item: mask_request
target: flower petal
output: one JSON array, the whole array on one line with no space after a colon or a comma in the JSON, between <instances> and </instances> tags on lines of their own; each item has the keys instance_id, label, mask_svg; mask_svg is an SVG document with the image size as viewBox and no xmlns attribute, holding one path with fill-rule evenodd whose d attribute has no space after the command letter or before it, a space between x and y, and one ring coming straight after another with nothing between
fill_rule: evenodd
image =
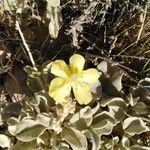
<instances>
[{"instance_id":1,"label":"flower petal","mask_svg":"<svg viewBox=\"0 0 150 150\"><path fill-rule=\"evenodd\" d=\"M69 68L66 63L62 60L57 60L53 62L52 65L51 69L51 73L59 77L64 78L68 77L69 75Z\"/></svg>"},{"instance_id":2,"label":"flower petal","mask_svg":"<svg viewBox=\"0 0 150 150\"><path fill-rule=\"evenodd\" d=\"M69 82L65 82L67 81L61 78L54 78L51 82L49 89L49 94L53 99L59 103L65 102L66 101L65 97L66 99L67 95L68 97L71 91L71 86Z\"/></svg>"},{"instance_id":3,"label":"flower petal","mask_svg":"<svg viewBox=\"0 0 150 150\"><path fill-rule=\"evenodd\" d=\"M73 73L77 73L83 70L83 66L84 68L85 61L84 57L78 54L73 54L75 55L71 56L69 61L70 63L70 67Z\"/></svg>"},{"instance_id":4,"label":"flower petal","mask_svg":"<svg viewBox=\"0 0 150 150\"><path fill-rule=\"evenodd\" d=\"M87 70L82 71L81 75L82 73L82 80L83 82L91 84L92 83L96 83L97 82L99 77L100 77L100 74L97 69L92 68Z\"/></svg>"},{"instance_id":5,"label":"flower petal","mask_svg":"<svg viewBox=\"0 0 150 150\"><path fill-rule=\"evenodd\" d=\"M92 95L89 87L86 83L78 82L79 83L75 83L72 85L73 89L74 95L76 99L80 105L85 104L85 105L89 103L92 99Z\"/></svg>"}]
</instances>

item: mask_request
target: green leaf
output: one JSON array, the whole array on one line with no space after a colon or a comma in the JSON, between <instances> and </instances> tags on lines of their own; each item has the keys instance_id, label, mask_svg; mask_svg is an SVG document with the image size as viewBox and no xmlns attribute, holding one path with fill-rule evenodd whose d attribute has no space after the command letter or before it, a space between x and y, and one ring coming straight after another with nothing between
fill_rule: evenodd
<instances>
[{"instance_id":1,"label":"green leaf","mask_svg":"<svg viewBox=\"0 0 150 150\"><path fill-rule=\"evenodd\" d=\"M124 74L123 70L121 73L121 70L116 70L118 71L114 70L113 75L114 76L110 76L113 86L119 91L123 90L122 89L122 78Z\"/></svg>"},{"instance_id":2,"label":"green leaf","mask_svg":"<svg viewBox=\"0 0 150 150\"><path fill-rule=\"evenodd\" d=\"M93 99L96 100L101 98L102 94L102 89L100 81L97 81L96 83L88 85L90 86L90 89L93 95Z\"/></svg>"},{"instance_id":3,"label":"green leaf","mask_svg":"<svg viewBox=\"0 0 150 150\"><path fill-rule=\"evenodd\" d=\"M105 111L101 113L96 115L97 116L94 116L92 124L92 127L94 124L94 126L99 128L99 124L102 124L102 122L108 121L112 123L112 124L116 124L116 121L113 115L112 115L108 112Z\"/></svg>"},{"instance_id":4,"label":"green leaf","mask_svg":"<svg viewBox=\"0 0 150 150\"><path fill-rule=\"evenodd\" d=\"M101 140L99 135L93 131L91 130L87 130L85 134L86 134L86 136L90 141L92 145L92 149L90 150L99 150L100 148Z\"/></svg>"},{"instance_id":5,"label":"green leaf","mask_svg":"<svg viewBox=\"0 0 150 150\"><path fill-rule=\"evenodd\" d=\"M45 126L44 126L40 124L37 124L31 127L26 128L18 133L17 132L16 138L21 141L25 142L29 142L34 140L41 135L42 135L42 133L46 130Z\"/></svg>"},{"instance_id":6,"label":"green leaf","mask_svg":"<svg viewBox=\"0 0 150 150\"><path fill-rule=\"evenodd\" d=\"M117 123L121 121L123 119L124 119L126 111L127 111L127 105L123 99L119 97L110 98L104 97L103 98L100 102L102 107L106 107L106 105L109 109L110 114L112 114L115 118L117 122Z\"/></svg>"},{"instance_id":7,"label":"green leaf","mask_svg":"<svg viewBox=\"0 0 150 150\"><path fill-rule=\"evenodd\" d=\"M41 72L40 72L36 70L30 66L25 66L24 69L25 71L30 77L35 78L41 76Z\"/></svg>"},{"instance_id":8,"label":"green leaf","mask_svg":"<svg viewBox=\"0 0 150 150\"><path fill-rule=\"evenodd\" d=\"M51 124L52 118L52 113L51 115L46 113L40 113L42 114L38 114L36 120L37 118L37 121L38 123L43 125L43 126L47 127Z\"/></svg>"},{"instance_id":9,"label":"green leaf","mask_svg":"<svg viewBox=\"0 0 150 150\"><path fill-rule=\"evenodd\" d=\"M102 107L111 106L117 106L123 109L127 108L126 107L126 104L122 98L118 97L103 97L100 102L100 104Z\"/></svg>"},{"instance_id":10,"label":"green leaf","mask_svg":"<svg viewBox=\"0 0 150 150\"><path fill-rule=\"evenodd\" d=\"M87 129L88 128L87 124L83 118L80 119L76 121L77 122L72 123L72 127L73 126L77 129L81 131Z\"/></svg>"},{"instance_id":11,"label":"green leaf","mask_svg":"<svg viewBox=\"0 0 150 150\"><path fill-rule=\"evenodd\" d=\"M6 107L3 109L3 113L15 114L19 114L20 110L21 110L22 106L19 102L14 102L16 103L8 103Z\"/></svg>"},{"instance_id":12,"label":"green leaf","mask_svg":"<svg viewBox=\"0 0 150 150\"><path fill-rule=\"evenodd\" d=\"M5 121L11 117L14 116L14 117L18 117L18 116L20 112L22 107L20 103L16 102L17 103L8 103L6 107L4 107L4 108L1 115L3 121Z\"/></svg>"},{"instance_id":13,"label":"green leaf","mask_svg":"<svg viewBox=\"0 0 150 150\"><path fill-rule=\"evenodd\" d=\"M47 2L49 6L58 7L60 4L60 0L47 0Z\"/></svg>"},{"instance_id":14,"label":"green leaf","mask_svg":"<svg viewBox=\"0 0 150 150\"><path fill-rule=\"evenodd\" d=\"M35 98L37 101L38 106L40 102L42 100L45 102L46 106L51 107L55 106L55 102L49 95L46 91L42 90L37 93L35 93Z\"/></svg>"},{"instance_id":15,"label":"green leaf","mask_svg":"<svg viewBox=\"0 0 150 150\"><path fill-rule=\"evenodd\" d=\"M134 146L130 147L130 150L150 150L150 147L137 145L132 145Z\"/></svg>"},{"instance_id":16,"label":"green leaf","mask_svg":"<svg viewBox=\"0 0 150 150\"><path fill-rule=\"evenodd\" d=\"M109 109L110 115L111 113L114 117L116 121L116 123L118 123L125 118L125 114L124 110L117 106L110 106Z\"/></svg>"},{"instance_id":17,"label":"green leaf","mask_svg":"<svg viewBox=\"0 0 150 150\"><path fill-rule=\"evenodd\" d=\"M102 62L98 64L98 67L97 65L98 70L102 71L103 73L107 73L108 69L108 62L106 61L102 61Z\"/></svg>"},{"instance_id":18,"label":"green leaf","mask_svg":"<svg viewBox=\"0 0 150 150\"><path fill-rule=\"evenodd\" d=\"M14 126L18 124L19 122L20 121L16 118L12 117L7 120L7 124L10 126Z\"/></svg>"},{"instance_id":19,"label":"green leaf","mask_svg":"<svg viewBox=\"0 0 150 150\"><path fill-rule=\"evenodd\" d=\"M43 90L43 89L40 84L38 78L34 78L28 77L27 82L28 85L30 89L34 92L38 92L42 90Z\"/></svg>"},{"instance_id":20,"label":"green leaf","mask_svg":"<svg viewBox=\"0 0 150 150\"><path fill-rule=\"evenodd\" d=\"M124 120L123 124L123 128L126 133L132 136L136 134L140 134L144 132L149 131L149 129L145 124L145 122L141 119L137 117L128 117L128 118Z\"/></svg>"},{"instance_id":21,"label":"green leaf","mask_svg":"<svg viewBox=\"0 0 150 150\"><path fill-rule=\"evenodd\" d=\"M93 115L97 113L100 109L100 103L98 101L96 105L93 109L92 107L92 113Z\"/></svg>"},{"instance_id":22,"label":"green leaf","mask_svg":"<svg viewBox=\"0 0 150 150\"><path fill-rule=\"evenodd\" d=\"M10 0L4 0L4 9L10 11L11 9L11 5L9 1Z\"/></svg>"},{"instance_id":23,"label":"green leaf","mask_svg":"<svg viewBox=\"0 0 150 150\"><path fill-rule=\"evenodd\" d=\"M61 10L60 7L56 7L50 6L52 5L48 3L47 10L47 17L50 18L50 22L48 27L50 36L53 38L57 38L59 31L62 20Z\"/></svg>"},{"instance_id":24,"label":"green leaf","mask_svg":"<svg viewBox=\"0 0 150 150\"><path fill-rule=\"evenodd\" d=\"M142 114L142 115L146 114L150 114L150 106L149 106L142 102L137 102L137 104L133 106L133 108L138 114Z\"/></svg>"},{"instance_id":25,"label":"green leaf","mask_svg":"<svg viewBox=\"0 0 150 150\"><path fill-rule=\"evenodd\" d=\"M124 149L128 149L130 146L130 142L128 138L124 136L123 136L121 141L121 145Z\"/></svg>"},{"instance_id":26,"label":"green leaf","mask_svg":"<svg viewBox=\"0 0 150 150\"><path fill-rule=\"evenodd\" d=\"M49 28L49 32L52 38L57 38L59 31L60 26L59 28L58 16L57 11L56 9L58 8L53 9L53 7L51 11L53 11L52 15L53 14L55 15L51 16L52 19L51 20L48 27Z\"/></svg>"},{"instance_id":27,"label":"green leaf","mask_svg":"<svg viewBox=\"0 0 150 150\"><path fill-rule=\"evenodd\" d=\"M3 134L0 134L0 147L5 148L6 147L10 147L11 141L9 137Z\"/></svg>"},{"instance_id":28,"label":"green leaf","mask_svg":"<svg viewBox=\"0 0 150 150\"><path fill-rule=\"evenodd\" d=\"M69 146L70 145L64 142L60 142L58 146L57 145L57 150L70 150Z\"/></svg>"},{"instance_id":29,"label":"green leaf","mask_svg":"<svg viewBox=\"0 0 150 150\"><path fill-rule=\"evenodd\" d=\"M101 135L103 134L106 135L110 134L113 128L113 126L117 125L116 124L116 121L114 117L110 114L108 113L110 112L103 112L99 114L94 117L93 120L91 127L95 132Z\"/></svg>"},{"instance_id":30,"label":"green leaf","mask_svg":"<svg viewBox=\"0 0 150 150\"><path fill-rule=\"evenodd\" d=\"M92 109L88 106L86 106L86 107L82 109L77 113L74 115L73 116L70 120L70 124L71 123L75 125L76 125L81 122L79 121L81 120L83 120L81 121L86 123L86 126L90 126L92 122Z\"/></svg>"},{"instance_id":31,"label":"green leaf","mask_svg":"<svg viewBox=\"0 0 150 150\"><path fill-rule=\"evenodd\" d=\"M5 10L11 11L16 10L17 13L21 13L23 8L25 7L26 1L27 0L4 0L4 6Z\"/></svg>"},{"instance_id":32,"label":"green leaf","mask_svg":"<svg viewBox=\"0 0 150 150\"><path fill-rule=\"evenodd\" d=\"M24 118L24 120L21 120L19 123L19 120L16 120L15 124L11 124L13 125L9 124L8 129L9 132L13 135L15 135L26 128L33 126L37 124L35 121L28 118ZM10 120L8 122L12 123L12 118L10 118ZM14 118L13 121L15 121Z\"/></svg>"},{"instance_id":33,"label":"green leaf","mask_svg":"<svg viewBox=\"0 0 150 150\"><path fill-rule=\"evenodd\" d=\"M12 150L22 150L20 149L27 150L36 150L37 149L37 145L36 141L27 142L27 143L19 141L17 141L17 143L13 146Z\"/></svg>"},{"instance_id":34,"label":"green leaf","mask_svg":"<svg viewBox=\"0 0 150 150\"><path fill-rule=\"evenodd\" d=\"M70 128L68 127L64 127L61 134L62 140L64 140L68 142L72 148L74 150L80 150L78 149L82 150L86 150L87 148L87 142L86 138L84 134L78 130L75 129L71 127Z\"/></svg>"},{"instance_id":35,"label":"green leaf","mask_svg":"<svg viewBox=\"0 0 150 150\"><path fill-rule=\"evenodd\" d=\"M132 106L136 105L140 98L140 97L133 98L133 95L130 93L127 98L128 98L128 103Z\"/></svg>"},{"instance_id":36,"label":"green leaf","mask_svg":"<svg viewBox=\"0 0 150 150\"><path fill-rule=\"evenodd\" d=\"M47 74L50 70L52 62L53 61L47 61L43 63L42 66L42 72L43 74Z\"/></svg>"}]
</instances>

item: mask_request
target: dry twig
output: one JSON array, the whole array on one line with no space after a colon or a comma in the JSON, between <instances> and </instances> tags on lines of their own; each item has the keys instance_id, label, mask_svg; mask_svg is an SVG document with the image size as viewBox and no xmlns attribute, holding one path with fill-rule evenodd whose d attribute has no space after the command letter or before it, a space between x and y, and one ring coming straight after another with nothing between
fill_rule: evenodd
<instances>
[{"instance_id":1,"label":"dry twig","mask_svg":"<svg viewBox=\"0 0 150 150\"><path fill-rule=\"evenodd\" d=\"M18 20L16 20L16 28L18 31L20 35L24 45L26 49L32 64L34 69L37 70L37 68L35 66L35 62L33 58L32 54L28 45L21 30Z\"/></svg>"}]
</instances>

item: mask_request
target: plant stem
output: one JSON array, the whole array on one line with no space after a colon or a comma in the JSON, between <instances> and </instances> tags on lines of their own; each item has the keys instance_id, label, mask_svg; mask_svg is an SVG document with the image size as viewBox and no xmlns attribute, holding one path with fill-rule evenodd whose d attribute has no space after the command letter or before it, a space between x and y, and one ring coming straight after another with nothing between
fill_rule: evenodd
<instances>
[{"instance_id":1,"label":"plant stem","mask_svg":"<svg viewBox=\"0 0 150 150\"><path fill-rule=\"evenodd\" d=\"M26 49L32 64L34 69L37 70L37 68L35 66L35 62L33 58L32 54L28 45L21 30L18 20L16 20L16 28L18 31L20 35L24 45Z\"/></svg>"}]
</instances>

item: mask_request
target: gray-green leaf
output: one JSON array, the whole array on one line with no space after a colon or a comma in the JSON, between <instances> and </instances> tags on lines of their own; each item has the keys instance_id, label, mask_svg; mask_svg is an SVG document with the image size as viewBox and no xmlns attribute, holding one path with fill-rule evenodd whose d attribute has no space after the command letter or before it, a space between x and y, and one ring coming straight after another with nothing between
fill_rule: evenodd
<instances>
[{"instance_id":1,"label":"gray-green leaf","mask_svg":"<svg viewBox=\"0 0 150 150\"><path fill-rule=\"evenodd\" d=\"M149 129L145 124L145 122L141 119L137 117L128 117L128 118L124 120L123 124L123 128L127 134L131 135L132 136L136 134L140 134L144 132L149 131Z\"/></svg>"},{"instance_id":2,"label":"gray-green leaf","mask_svg":"<svg viewBox=\"0 0 150 150\"><path fill-rule=\"evenodd\" d=\"M27 143L18 141L17 142L13 147L12 150L22 150L20 149L27 150L36 150L37 149L37 145L36 141L28 142Z\"/></svg>"},{"instance_id":3,"label":"gray-green leaf","mask_svg":"<svg viewBox=\"0 0 150 150\"><path fill-rule=\"evenodd\" d=\"M56 7L60 5L60 0L47 0L48 5L51 6Z\"/></svg>"},{"instance_id":4,"label":"gray-green leaf","mask_svg":"<svg viewBox=\"0 0 150 150\"><path fill-rule=\"evenodd\" d=\"M86 150L87 148L87 142L86 138L84 134L78 130L74 129L76 128L69 127L71 128L67 127L64 127L61 134L62 139L68 142L72 148L74 150L80 150L78 149L82 150Z\"/></svg>"},{"instance_id":5,"label":"gray-green leaf","mask_svg":"<svg viewBox=\"0 0 150 150\"><path fill-rule=\"evenodd\" d=\"M42 134L45 130L46 129L45 126L44 126L40 124L37 124L31 127L26 128L20 132L18 134L17 132L16 138L21 141L25 142L29 142L34 140Z\"/></svg>"},{"instance_id":6,"label":"gray-green leaf","mask_svg":"<svg viewBox=\"0 0 150 150\"><path fill-rule=\"evenodd\" d=\"M94 117L93 120L91 127L95 132L101 135L104 135L102 134L106 135L110 134L113 128L113 126L117 125L116 124L116 121L113 115L112 115L107 112L103 112L99 114Z\"/></svg>"},{"instance_id":7,"label":"gray-green leaf","mask_svg":"<svg viewBox=\"0 0 150 150\"><path fill-rule=\"evenodd\" d=\"M0 134L0 147L5 148L6 147L10 147L11 141L9 137L3 134Z\"/></svg>"},{"instance_id":8,"label":"gray-green leaf","mask_svg":"<svg viewBox=\"0 0 150 150\"><path fill-rule=\"evenodd\" d=\"M150 150L150 147L137 145L133 145L130 149L131 150Z\"/></svg>"},{"instance_id":9,"label":"gray-green leaf","mask_svg":"<svg viewBox=\"0 0 150 150\"><path fill-rule=\"evenodd\" d=\"M100 136L98 134L91 130L87 130L86 133L85 133L87 138L90 139L90 140L92 144L92 150L99 150L100 149L101 139L100 141Z\"/></svg>"},{"instance_id":10,"label":"gray-green leaf","mask_svg":"<svg viewBox=\"0 0 150 150\"><path fill-rule=\"evenodd\" d=\"M70 119L70 122L75 125L77 122L78 124L80 119L84 120L84 121L86 124L86 126L90 126L92 122L92 109L88 106L86 106L86 107L82 109L77 113Z\"/></svg>"},{"instance_id":11,"label":"gray-green leaf","mask_svg":"<svg viewBox=\"0 0 150 150\"><path fill-rule=\"evenodd\" d=\"M50 115L46 113L40 113L42 114L38 114L37 117L37 122L42 125L46 127L48 127L50 124L52 120L52 115Z\"/></svg>"},{"instance_id":12,"label":"gray-green leaf","mask_svg":"<svg viewBox=\"0 0 150 150\"><path fill-rule=\"evenodd\" d=\"M12 10L16 10L17 13L21 13L23 8L25 7L26 1L27 0L4 0L4 6L5 10L12 11Z\"/></svg>"}]
</instances>

